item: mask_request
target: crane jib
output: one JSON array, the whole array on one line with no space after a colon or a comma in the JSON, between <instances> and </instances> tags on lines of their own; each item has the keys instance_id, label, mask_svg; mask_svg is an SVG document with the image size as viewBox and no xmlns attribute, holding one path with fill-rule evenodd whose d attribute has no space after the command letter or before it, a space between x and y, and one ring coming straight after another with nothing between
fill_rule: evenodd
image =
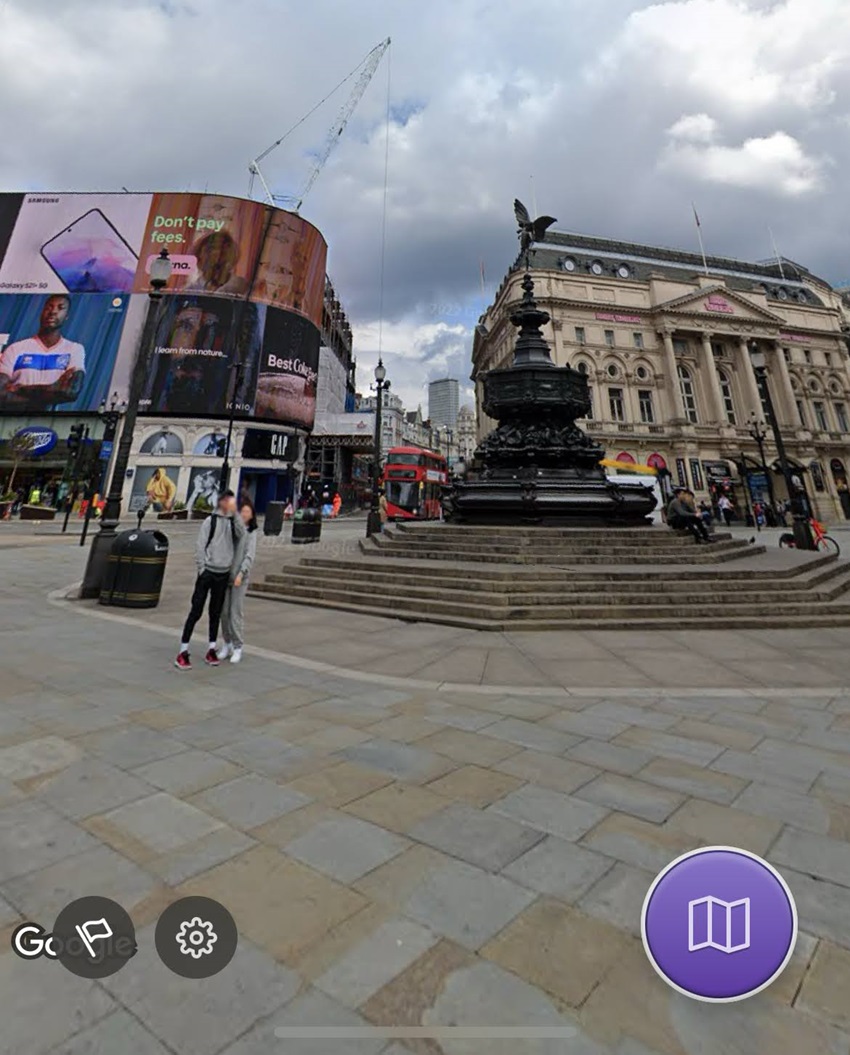
<instances>
[{"instance_id":1,"label":"crane jib","mask_svg":"<svg viewBox=\"0 0 850 1055\"><path fill-rule=\"evenodd\" d=\"M321 173L331 153L341 137L350 118L359 103L391 42L389 36L373 48L364 59L321 100L281 137L253 159L249 166L249 198L252 192L254 178L259 177L269 203L273 205L280 201L294 202L297 211ZM277 148L325 102L355 75L357 79L350 95L340 110L335 121L327 133L323 147L317 154L314 166L300 194L292 197L273 194L258 165Z\"/></svg>"}]
</instances>

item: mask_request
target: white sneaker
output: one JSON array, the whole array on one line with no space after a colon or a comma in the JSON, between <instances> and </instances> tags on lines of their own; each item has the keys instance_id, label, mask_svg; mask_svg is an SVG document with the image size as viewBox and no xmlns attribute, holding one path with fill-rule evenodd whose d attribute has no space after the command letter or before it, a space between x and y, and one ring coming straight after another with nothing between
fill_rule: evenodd
<instances>
[{"instance_id":1,"label":"white sneaker","mask_svg":"<svg viewBox=\"0 0 850 1055\"><path fill-rule=\"evenodd\" d=\"M229 643L225 642L218 648L217 652L220 660L224 660L234 651L232 647Z\"/></svg>"},{"instance_id":2,"label":"white sneaker","mask_svg":"<svg viewBox=\"0 0 850 1055\"><path fill-rule=\"evenodd\" d=\"M233 649L231 657L230 662L234 664L241 662L242 656L242 649L238 647Z\"/></svg>"}]
</instances>

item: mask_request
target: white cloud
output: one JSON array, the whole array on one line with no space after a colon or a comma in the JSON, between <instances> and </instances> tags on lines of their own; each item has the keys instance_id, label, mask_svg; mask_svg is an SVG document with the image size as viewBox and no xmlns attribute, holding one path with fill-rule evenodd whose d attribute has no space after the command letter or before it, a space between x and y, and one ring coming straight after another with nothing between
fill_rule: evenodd
<instances>
[{"instance_id":1,"label":"white cloud","mask_svg":"<svg viewBox=\"0 0 850 1055\"><path fill-rule=\"evenodd\" d=\"M448 376L456 377L461 383L461 402L474 402L473 388L469 379L472 329L462 323L449 324L444 322L421 323L407 320L383 324L381 338L382 357L395 390L409 407L414 408L421 403L427 416L427 386L429 381ZM358 348L367 350L357 358L363 388L372 379L379 342L379 322L373 321L354 327L354 340Z\"/></svg>"},{"instance_id":2,"label":"white cloud","mask_svg":"<svg viewBox=\"0 0 850 1055\"><path fill-rule=\"evenodd\" d=\"M673 139L680 139L692 142L702 142L707 143L711 142L716 138L719 128L718 122L707 114L683 115L668 131L668 135Z\"/></svg>"},{"instance_id":3,"label":"white cloud","mask_svg":"<svg viewBox=\"0 0 850 1055\"><path fill-rule=\"evenodd\" d=\"M784 132L778 131L767 137L751 137L735 148L717 142L717 124L705 115L680 119L669 131L670 142L660 161L660 165L695 179L744 188L754 188L770 194L793 196L808 194L822 187L824 162L807 156L800 143Z\"/></svg>"},{"instance_id":4,"label":"white cloud","mask_svg":"<svg viewBox=\"0 0 850 1055\"><path fill-rule=\"evenodd\" d=\"M630 15L618 39L604 56L602 69L608 72L634 62L651 66L658 81L676 92L689 91L729 114L752 115L781 105L803 110L827 107L834 101L850 55L850 24L846 0L784 0L768 5L739 0L681 0L652 4Z\"/></svg>"}]
</instances>

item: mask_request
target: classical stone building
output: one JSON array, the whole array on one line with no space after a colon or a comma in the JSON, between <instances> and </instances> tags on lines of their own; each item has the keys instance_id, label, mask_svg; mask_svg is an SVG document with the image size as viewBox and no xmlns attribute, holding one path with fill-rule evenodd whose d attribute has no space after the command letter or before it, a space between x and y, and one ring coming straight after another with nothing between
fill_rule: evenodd
<instances>
[{"instance_id":1,"label":"classical stone building","mask_svg":"<svg viewBox=\"0 0 850 1055\"><path fill-rule=\"evenodd\" d=\"M750 348L766 353L768 382L792 467L801 478L817 515L830 519L850 518L850 495L847 490L850 464L850 371L848 367L847 319L839 292L803 267L788 260L757 264L710 256L705 267L699 254L551 231L531 252L537 302L553 317L545 329L555 363L574 367L587 375L593 402L592 416L581 425L605 446L608 455L669 469L672 482L690 485L700 500L727 490L743 512L751 501L786 498L785 482L776 470L776 450L768 430L763 464L750 430L752 419L765 420ZM480 439L495 426L481 407L483 373L510 363L516 333L509 317L521 298L522 271L516 262L477 327L472 351Z\"/></svg>"},{"instance_id":2,"label":"classical stone building","mask_svg":"<svg viewBox=\"0 0 850 1055\"><path fill-rule=\"evenodd\" d=\"M457 443L458 457L465 462L471 459L477 443L475 410L467 404L459 409L457 420Z\"/></svg>"}]
</instances>

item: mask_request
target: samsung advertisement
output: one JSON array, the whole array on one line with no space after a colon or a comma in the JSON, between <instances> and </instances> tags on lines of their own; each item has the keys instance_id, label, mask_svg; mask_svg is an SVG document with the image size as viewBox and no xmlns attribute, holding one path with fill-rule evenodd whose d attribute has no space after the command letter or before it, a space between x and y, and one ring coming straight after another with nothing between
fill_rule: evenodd
<instances>
[{"instance_id":1,"label":"samsung advertisement","mask_svg":"<svg viewBox=\"0 0 850 1055\"><path fill-rule=\"evenodd\" d=\"M319 231L296 215L261 203L223 196L190 193L158 194L38 194L0 194L0 414L93 412L113 391L125 396L147 309L150 264L165 247L174 267L164 298L159 302L150 365L139 411L159 416L236 417L310 428L314 420L327 245Z\"/></svg>"}]
</instances>

